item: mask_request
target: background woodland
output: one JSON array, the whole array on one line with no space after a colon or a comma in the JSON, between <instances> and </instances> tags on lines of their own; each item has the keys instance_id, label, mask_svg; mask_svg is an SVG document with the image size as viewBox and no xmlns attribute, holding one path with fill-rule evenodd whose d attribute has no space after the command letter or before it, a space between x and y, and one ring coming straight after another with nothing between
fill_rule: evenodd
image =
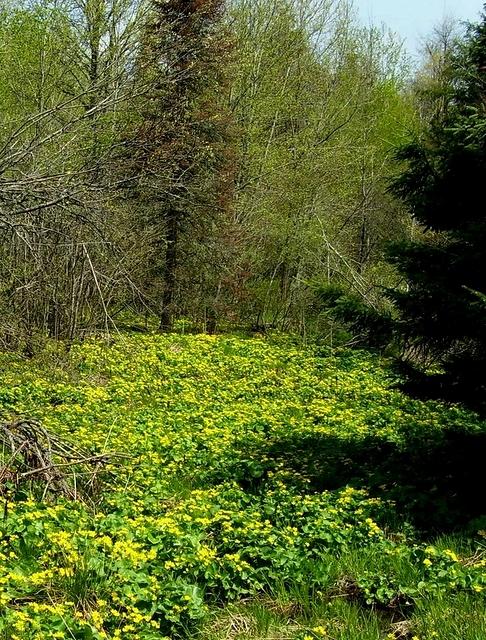
<instances>
[{"instance_id":1,"label":"background woodland","mask_svg":"<svg viewBox=\"0 0 486 640\"><path fill-rule=\"evenodd\" d=\"M435 107L418 98L417 84L435 81L428 67L413 81L396 38L384 31L359 27L351 6L344 0L296 1L250 0L192 2L129 0L69 0L58 2L3 3L0 19L0 338L4 346L23 344L29 351L45 336L72 340L100 327L111 330L142 315L166 329L184 317L186 324L211 331L232 325L261 330L270 327L301 332L330 331L332 321L321 311L315 284L339 284L373 306L380 305L380 287L397 284L395 271L382 257L386 242L412 237L417 230L405 207L388 192L389 182L400 166L391 160L397 146L407 141ZM428 58L440 66L438 43L431 45Z\"/></svg>"}]
</instances>

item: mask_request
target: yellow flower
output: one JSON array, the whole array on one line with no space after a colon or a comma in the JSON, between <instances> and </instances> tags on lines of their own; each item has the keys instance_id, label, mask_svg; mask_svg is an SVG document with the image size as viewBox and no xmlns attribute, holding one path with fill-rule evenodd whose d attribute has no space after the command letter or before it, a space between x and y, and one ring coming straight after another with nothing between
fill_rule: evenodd
<instances>
[{"instance_id":1,"label":"yellow flower","mask_svg":"<svg viewBox=\"0 0 486 640\"><path fill-rule=\"evenodd\" d=\"M96 610L91 612L91 619L94 623L95 627L100 628L103 626L103 622L104 622L103 618L100 613L100 612Z\"/></svg>"},{"instance_id":2,"label":"yellow flower","mask_svg":"<svg viewBox=\"0 0 486 640\"><path fill-rule=\"evenodd\" d=\"M312 631L316 634L323 637L327 635L327 631L325 627L323 626L317 626L312 628Z\"/></svg>"},{"instance_id":3,"label":"yellow flower","mask_svg":"<svg viewBox=\"0 0 486 640\"><path fill-rule=\"evenodd\" d=\"M200 549L197 551L196 558L204 564L208 564L216 557L217 553L215 550L203 544Z\"/></svg>"}]
</instances>

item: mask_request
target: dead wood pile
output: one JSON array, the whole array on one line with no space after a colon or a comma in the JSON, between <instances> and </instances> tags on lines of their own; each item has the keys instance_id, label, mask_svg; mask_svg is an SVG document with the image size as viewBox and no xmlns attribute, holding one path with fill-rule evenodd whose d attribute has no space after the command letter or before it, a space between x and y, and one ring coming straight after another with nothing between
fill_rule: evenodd
<instances>
[{"instance_id":1,"label":"dead wood pile","mask_svg":"<svg viewBox=\"0 0 486 640\"><path fill-rule=\"evenodd\" d=\"M94 454L75 445L44 428L39 422L30 420L19 420L9 423L0 423L0 494L14 493L20 487L26 485L29 490L42 491L42 500L49 494L53 494L75 500L93 501L101 486L101 479L116 458L125 457L119 454Z\"/></svg>"}]
</instances>

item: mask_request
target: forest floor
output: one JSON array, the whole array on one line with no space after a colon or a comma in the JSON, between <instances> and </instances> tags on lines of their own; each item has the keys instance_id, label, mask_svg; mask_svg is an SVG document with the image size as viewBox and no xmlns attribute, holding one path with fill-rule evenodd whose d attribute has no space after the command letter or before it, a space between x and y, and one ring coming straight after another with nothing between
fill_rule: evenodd
<instances>
[{"instance_id":1,"label":"forest floor","mask_svg":"<svg viewBox=\"0 0 486 640\"><path fill-rule=\"evenodd\" d=\"M210 640L434 640L486 640L486 526L483 477L486 425L474 414L459 407L410 399L398 389L399 380L384 359L362 352L297 346L290 338L248 339L233 336L131 335L117 337L110 345L95 339L65 352L56 346L31 361L14 354L0 354L0 416L3 421L24 417L37 420L48 430L94 454L118 452L127 456L111 460L97 489L86 502L60 497L38 484L2 483L3 517L0 521L0 637L6 640L83 639L160 640L165 637Z\"/></svg>"}]
</instances>

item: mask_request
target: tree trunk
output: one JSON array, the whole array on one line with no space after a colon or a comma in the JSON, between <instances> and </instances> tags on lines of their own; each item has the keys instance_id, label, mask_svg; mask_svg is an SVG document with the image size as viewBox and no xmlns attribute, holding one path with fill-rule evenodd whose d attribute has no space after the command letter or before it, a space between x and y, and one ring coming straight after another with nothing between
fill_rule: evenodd
<instances>
[{"instance_id":1,"label":"tree trunk","mask_svg":"<svg viewBox=\"0 0 486 640\"><path fill-rule=\"evenodd\" d=\"M167 218L167 225L166 240L167 244L163 274L163 285L162 308L160 316L160 325L159 327L161 331L168 331L172 329L174 309L173 309L175 293L176 278L177 260L178 238L179 234L178 213L173 210L169 210Z\"/></svg>"}]
</instances>

